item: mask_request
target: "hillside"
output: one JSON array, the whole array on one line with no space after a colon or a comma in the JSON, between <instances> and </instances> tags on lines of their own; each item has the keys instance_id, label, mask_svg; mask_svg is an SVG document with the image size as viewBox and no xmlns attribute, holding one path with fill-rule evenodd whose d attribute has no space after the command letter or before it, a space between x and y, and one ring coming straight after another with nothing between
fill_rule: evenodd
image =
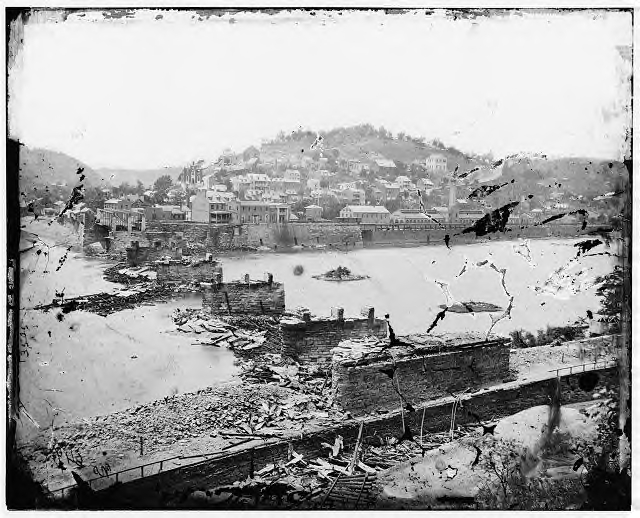
<instances>
[{"instance_id":1,"label":"hillside","mask_svg":"<svg viewBox=\"0 0 640 518\"><path fill-rule=\"evenodd\" d=\"M446 156L451 170L458 166L460 170L470 169L486 164L481 158L468 156L453 148L448 148L439 143L426 143L419 139L415 139L403 134L394 137L383 129L378 130L367 124L346 128L339 128L319 133L323 138L321 145L325 154L330 154L340 159L356 159L364 162L372 160L377 157L384 157L407 165L416 160L424 163L425 159L432 154L437 153ZM307 154L313 155L318 153L318 148L312 149L316 136L314 132L307 131L299 131L286 136L282 134L275 140L262 145L260 150L262 159L283 158L287 156L297 156L301 157Z\"/></svg>"},{"instance_id":2,"label":"hillside","mask_svg":"<svg viewBox=\"0 0 640 518\"><path fill-rule=\"evenodd\" d=\"M515 180L507 189L503 188L491 195L492 203L506 203L522 196L533 195L540 204L552 194L560 201L576 206L580 205L578 195L590 200L607 192L621 191L629 177L623 163L585 158L556 158L552 159L519 157L511 157L495 169L484 157L470 156L436 141L428 143L401 133L394 137L383 128L377 129L370 125L365 124L346 128L337 128L327 132L320 132L322 139L321 145L312 147L316 139L316 132L299 130L286 135L282 131L275 140L263 144L260 150L262 159L281 159L292 156L300 158L306 155L317 156L322 148L323 155L338 159L355 159L370 163L374 158L382 156L395 161L397 165L408 165L415 161L424 164L426 158L435 152L447 157L449 175L457 169L459 174L475 171L465 176L461 183L467 184L467 188L461 185L458 195L464 197L474 181L484 184L501 184ZM441 174L429 174L436 183L443 179Z\"/></svg>"},{"instance_id":3,"label":"hillside","mask_svg":"<svg viewBox=\"0 0 640 518\"><path fill-rule=\"evenodd\" d=\"M72 157L65 154L44 149L21 147L19 163L20 179L20 190L24 192L31 191L35 188L40 189L57 187L71 190L79 181L80 177L77 173L79 168L84 168L82 174L86 175L83 181L86 186L98 186L102 184L102 180L96 172L87 165Z\"/></svg>"},{"instance_id":4,"label":"hillside","mask_svg":"<svg viewBox=\"0 0 640 518\"><path fill-rule=\"evenodd\" d=\"M166 167L164 168L142 170L115 168L102 168L95 170L107 183L113 186L119 186L123 181L135 186L139 180L146 187L151 187L157 178L168 174L175 181L182 170L182 167Z\"/></svg>"}]
</instances>

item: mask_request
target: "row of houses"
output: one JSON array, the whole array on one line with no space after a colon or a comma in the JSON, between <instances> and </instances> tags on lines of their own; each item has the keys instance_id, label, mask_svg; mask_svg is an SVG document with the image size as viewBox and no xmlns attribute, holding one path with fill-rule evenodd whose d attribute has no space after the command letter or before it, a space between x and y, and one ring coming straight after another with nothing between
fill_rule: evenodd
<instances>
[{"instance_id":1,"label":"row of houses","mask_svg":"<svg viewBox=\"0 0 640 518\"><path fill-rule=\"evenodd\" d=\"M222 155L216 164L206 166L199 164L184 169L179 178L179 182L189 185L194 185L206 182L208 177L214 177L222 172L243 177L249 182L261 182L266 181L264 177L273 179L277 172L287 168L282 177L286 180L291 179L290 171L301 168L311 174L326 171L330 168L329 158L321 156L314 158L310 156L283 156L279 158L261 158L259 150L255 149L244 156L235 156L229 149ZM338 169L359 176L363 173L373 172L379 175L396 175L399 169L394 161L374 153L365 160L340 158L332 162ZM448 164L446 155L439 153L433 153L423 161L415 159L410 165L418 166L420 170L433 173L442 173L447 171Z\"/></svg>"},{"instance_id":2,"label":"row of houses","mask_svg":"<svg viewBox=\"0 0 640 518\"><path fill-rule=\"evenodd\" d=\"M216 224L221 223L227 224L234 223L285 223L291 220L291 213L289 204L261 200L257 201L237 199L233 193L201 189L191 199L191 220L197 222L203 222Z\"/></svg>"}]
</instances>

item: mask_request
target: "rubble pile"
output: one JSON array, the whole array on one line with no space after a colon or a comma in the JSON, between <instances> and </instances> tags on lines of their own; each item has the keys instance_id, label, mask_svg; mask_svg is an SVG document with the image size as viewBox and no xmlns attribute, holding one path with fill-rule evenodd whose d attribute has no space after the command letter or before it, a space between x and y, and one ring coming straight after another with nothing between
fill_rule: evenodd
<instances>
[{"instance_id":1,"label":"rubble pile","mask_svg":"<svg viewBox=\"0 0 640 518\"><path fill-rule=\"evenodd\" d=\"M212 258L212 254L207 254L207 256L199 256L183 255L180 259L176 259L170 256L164 256L155 261L156 264L181 264L185 266L197 267L207 263L215 262Z\"/></svg>"},{"instance_id":2,"label":"rubble pile","mask_svg":"<svg viewBox=\"0 0 640 518\"><path fill-rule=\"evenodd\" d=\"M356 508L370 508L375 502L379 489L375 484L378 472L383 470L370 467L362 461L363 451L361 441L357 442L352 451L348 452L344 450L343 438L338 435L333 444L321 443L327 454L320 457L312 456L307 458L290 447L287 459L282 461L270 464L255 472L245 480L237 481L232 484L192 493L189 498L190 503L197 506L245 509L249 508L316 509L329 507Z\"/></svg>"},{"instance_id":3,"label":"rubble pile","mask_svg":"<svg viewBox=\"0 0 640 518\"><path fill-rule=\"evenodd\" d=\"M255 355L250 353L259 347L262 352L275 352L281 349L282 339L278 320L268 316L252 316L248 315L234 316L213 316L207 312L196 308L188 308L183 310L177 309L173 315L174 322L177 326L178 331L196 334L199 341L195 344L220 347L225 346L242 356Z\"/></svg>"},{"instance_id":4,"label":"rubble pile","mask_svg":"<svg viewBox=\"0 0 640 518\"><path fill-rule=\"evenodd\" d=\"M297 453L291 446L287 459L277 463L269 464L246 479L231 484L193 493L189 496L189 502L194 506L244 509L251 508L310 509L333 508L341 509L374 508L380 488L376 483L378 475L395 465L424 455L426 451L438 448L452 440L450 432L429 435L428 441L413 440L407 432L400 438L395 437L367 436L361 436L349 451L345 451L343 438L338 435L333 444L322 443L327 455L306 457ZM454 438L464 437L465 433L456 430Z\"/></svg>"},{"instance_id":5,"label":"rubble pile","mask_svg":"<svg viewBox=\"0 0 640 518\"><path fill-rule=\"evenodd\" d=\"M78 310L85 311L103 316L127 309L134 309L146 303L156 303L171 300L177 293L193 290L190 286L169 287L154 282L135 285L112 293L101 293L65 299L54 299L51 304L41 305L35 308L46 312L52 309L60 309L64 314Z\"/></svg>"},{"instance_id":6,"label":"rubble pile","mask_svg":"<svg viewBox=\"0 0 640 518\"><path fill-rule=\"evenodd\" d=\"M214 317L205 312L195 309L175 310L173 317L179 331L196 334L199 340L196 344L202 345L225 346L234 351L238 358L236 362L241 368L240 376L245 383L261 385L268 384L295 391L296 395L288 404L276 411L275 417L282 415L296 422L309 419L330 419L328 396L330 387L329 373L322 370L314 364L300 365L290 358L281 356L282 335L277 319L264 316L236 316ZM344 418L342 413L332 412L340 419Z\"/></svg>"},{"instance_id":7,"label":"rubble pile","mask_svg":"<svg viewBox=\"0 0 640 518\"><path fill-rule=\"evenodd\" d=\"M87 459L94 451L98 456L103 450L116 451L138 451L140 438L144 438L144 454L166 451L174 451L181 444L188 448L193 439L207 438L208 453L215 453L249 438L281 437L292 430L302 430L304 423L311 419L323 419L328 423L332 421L340 422L348 417L343 412L332 411L313 394L299 393L277 385L262 385L231 385L223 387L205 389L192 393L176 395L114 413L47 429L36 444L36 452L39 462L53 463L56 459L55 450L59 448L81 452Z\"/></svg>"},{"instance_id":8,"label":"rubble pile","mask_svg":"<svg viewBox=\"0 0 640 518\"><path fill-rule=\"evenodd\" d=\"M318 409L328 408L327 400L330 386L330 374L315 364L299 364L292 359L281 355L282 335L278 319L266 316L213 316L201 310L191 308L184 310L175 310L173 317L179 331L196 334L198 340L195 344L207 346L212 345L218 347L225 346L234 352L238 358L236 362L242 369L240 376L246 383L265 384L273 384L311 396L309 407L312 413L311 417L328 418L327 412L313 413ZM300 416L298 411L298 418L302 419L307 416Z\"/></svg>"},{"instance_id":9,"label":"rubble pile","mask_svg":"<svg viewBox=\"0 0 640 518\"><path fill-rule=\"evenodd\" d=\"M124 284L132 284L156 280L157 276L157 272L150 266L128 267L126 263L119 263L104 270L103 276L107 281Z\"/></svg>"}]
</instances>

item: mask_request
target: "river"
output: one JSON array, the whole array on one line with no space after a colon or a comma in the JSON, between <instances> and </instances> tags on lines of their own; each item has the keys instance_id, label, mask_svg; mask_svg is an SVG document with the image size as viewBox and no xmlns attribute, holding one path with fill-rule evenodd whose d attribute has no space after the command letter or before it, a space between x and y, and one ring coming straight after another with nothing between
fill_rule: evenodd
<instances>
[{"instance_id":1,"label":"river","mask_svg":"<svg viewBox=\"0 0 640 518\"><path fill-rule=\"evenodd\" d=\"M454 246L450 250L443 246L429 246L405 248L364 249L348 252L319 252L315 253L252 255L222 260L225 280L239 279L246 273L261 279L267 271L274 274L274 280L285 283L287 308L306 307L317 315L328 315L332 306L344 307L346 315L357 313L365 305L373 306L378 317L388 313L396 334L425 331L446 302L444 293L434 280L449 282L451 293L456 300L492 302L506 308L509 300L502 287L500 274L488 267L469 269L458 278L467 258L471 264L488 259L501 269L506 268L505 282L509 293L515 297L510 319L503 320L495 327L494 332L505 333L517 329L535 331L550 325L571 324L589 309L595 313L600 304L593 287L574 296L561 298L539 294L529 287L543 282L556 270L576 256L575 240L530 240L532 265L521 255L515 253L513 247L519 242L503 241L483 244ZM486 331L491 322L488 313L474 315L449 313L433 332ZM593 277L610 272L613 267L612 258L603 255L581 257L576 270L587 268L586 276ZM321 274L338 266L345 266L355 273L370 276L369 280L336 283L313 279L312 275ZM295 265L303 265L304 273L297 277L293 272Z\"/></svg>"},{"instance_id":2,"label":"river","mask_svg":"<svg viewBox=\"0 0 640 518\"><path fill-rule=\"evenodd\" d=\"M594 288L589 288L567 299L537 294L530 286L545 280L557 269L576 256L575 240L531 240L530 248L535 267L513 249L515 242L504 241L484 244L455 246L451 249L441 246L406 248L364 249L347 252L322 251L287 254L252 254L221 258L225 280L239 279L246 273L259 279L267 272L274 273L274 280L285 283L287 309L306 306L315 314L327 315L334 306L344 307L347 315L357 313L364 305L374 306L378 317L388 313L396 334L425 331L446 301L444 293L434 280L447 281L454 298L459 301L484 301L506 307L509 300L502 287L499 273L487 267L470 269L458 277L467 259L469 264L489 259L499 268L507 268L505 283L514 300L511 318L499 322L493 332L505 334L514 329L538 330L547 326L572 323L589 309L595 312L600 304ZM48 426L56 413L56 422L103 414L180 392L192 391L212 385L235 380L238 371L232 353L226 349L192 345L193 339L177 332L170 316L175 308L200 307L201 296L195 295L166 303L123 311L106 317L74 311L59 322L54 311L47 314L27 308L22 311L22 323L29 345L20 370L21 400L30 416L41 426ZM48 273L43 273L45 261L32 250L22 254L21 300L23 309L53 300L56 291L64 290L67 297L117 289L117 285L103 280L102 272L108 264L71 251L59 270L55 270L67 249L58 247L50 250ZM473 315L449 313L433 332L486 331L491 322L488 314ZM368 280L338 283L312 279L312 275L323 273L341 264L356 273L371 276ZM580 257L578 270L585 267L590 278L607 273L614 267L609 256ZM21 420L19 433L24 441L37 427L26 417ZM303 265L304 273L298 276L293 273L295 265Z\"/></svg>"}]
</instances>

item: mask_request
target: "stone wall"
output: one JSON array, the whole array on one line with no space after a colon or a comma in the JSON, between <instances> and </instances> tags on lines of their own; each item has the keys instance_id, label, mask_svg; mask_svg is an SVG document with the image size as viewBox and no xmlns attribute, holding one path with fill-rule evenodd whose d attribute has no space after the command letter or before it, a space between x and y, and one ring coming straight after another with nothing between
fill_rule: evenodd
<instances>
[{"instance_id":1,"label":"stone wall","mask_svg":"<svg viewBox=\"0 0 640 518\"><path fill-rule=\"evenodd\" d=\"M336 404L355 415L363 415L380 411L389 411L399 409L402 399L413 406L470 388L477 388L501 381L509 377L509 340L504 338L455 344L439 352L434 349L412 352L413 341L404 337L399 337L394 349L407 351L408 356L398 356L392 352L376 355L370 360L360 360L342 359L334 356L332 367L332 395ZM341 348L350 347L351 343L347 341L340 344Z\"/></svg>"},{"instance_id":2,"label":"stone wall","mask_svg":"<svg viewBox=\"0 0 640 518\"><path fill-rule=\"evenodd\" d=\"M101 225L95 224L85 226L84 231L84 238L83 245L87 246L97 242L101 243L106 250L107 242L107 238L109 234L109 229L105 226Z\"/></svg>"},{"instance_id":3,"label":"stone wall","mask_svg":"<svg viewBox=\"0 0 640 518\"><path fill-rule=\"evenodd\" d=\"M285 296L284 285L273 281L270 273L267 280L252 280L247 273L244 280L226 283L220 282L202 283L203 291L203 309L207 310L214 314L230 314L283 315L285 307Z\"/></svg>"},{"instance_id":4,"label":"stone wall","mask_svg":"<svg viewBox=\"0 0 640 518\"><path fill-rule=\"evenodd\" d=\"M211 225L207 223L187 222L152 222L148 224L146 234L149 240L155 246L159 243L162 248L171 248L171 244L182 247L184 255L193 254L200 254L239 249L247 245L246 240L246 229L239 225Z\"/></svg>"},{"instance_id":5,"label":"stone wall","mask_svg":"<svg viewBox=\"0 0 640 518\"><path fill-rule=\"evenodd\" d=\"M281 224L273 223L222 225L185 221L148 221L146 231L116 231L107 245L111 254L125 259L126 249L132 241L138 241L141 248L149 247L151 260L169 255L173 257L177 249L181 247L183 255L225 252L265 246L273 249L286 250L294 246L313 248L319 246L344 249L385 246L414 246L443 243L445 235L459 234L467 225L449 225L445 228L416 229L395 227L373 229L350 223L322 222L304 222ZM479 240L509 240L523 238L577 237L582 234L579 224L560 224L523 228L512 225L506 233L498 232L478 238L472 233L458 235L451 240L451 245L473 243ZM106 236L85 232L85 246L97 240L104 241Z\"/></svg>"},{"instance_id":6,"label":"stone wall","mask_svg":"<svg viewBox=\"0 0 640 518\"><path fill-rule=\"evenodd\" d=\"M252 224L218 225L186 221L148 221L146 231L116 232L110 247L113 252L125 256L125 251L131 241L138 241L141 247L148 247L152 249L151 256L171 255L177 247L182 247L184 255L222 252L264 246L275 248L286 249L296 245L313 247L317 245L336 246L352 248L363 247L360 227L355 224L309 222L280 224L274 223Z\"/></svg>"},{"instance_id":7,"label":"stone wall","mask_svg":"<svg viewBox=\"0 0 640 518\"><path fill-rule=\"evenodd\" d=\"M319 245L339 246L343 247L356 248L362 247L362 236L360 226L356 224L348 224L329 222L300 222L298 223L276 224L264 224L246 225L247 237L247 245L256 247L261 246L284 248L299 245L313 247Z\"/></svg>"},{"instance_id":8,"label":"stone wall","mask_svg":"<svg viewBox=\"0 0 640 518\"><path fill-rule=\"evenodd\" d=\"M353 318L344 318L344 308L334 308L330 317L312 319L308 312L302 314L301 318L290 317L280 321L283 339L283 346L282 353L303 362L330 362L332 355L331 349L337 346L341 341L356 338L363 338L367 336L374 336L378 338L387 338L387 324L386 320L375 318L375 309L367 307L362 310L361 316Z\"/></svg>"},{"instance_id":9,"label":"stone wall","mask_svg":"<svg viewBox=\"0 0 640 518\"><path fill-rule=\"evenodd\" d=\"M465 224L445 224L443 228L438 227L425 229L404 227L400 225L383 228L363 228L362 233L363 246L367 247L420 245L435 244L442 244L446 235L459 234L451 238L451 245L460 244L470 244L480 240L487 240L498 241L529 238L578 237L583 233L579 224L558 224L539 226L530 226L524 229L519 225L509 225L506 232L497 232L481 237L476 237L475 233L460 234L461 231L471 225ZM591 230L587 227L586 232Z\"/></svg>"},{"instance_id":10,"label":"stone wall","mask_svg":"<svg viewBox=\"0 0 640 518\"><path fill-rule=\"evenodd\" d=\"M161 508L167 498L174 498L186 491L204 490L246 479L250 474L252 467L255 472L272 463L286 462L290 443L295 452L303 455L306 460L326 455L326 449L321 443L333 444L337 435L342 436L346 448L351 452L357 439L360 424L360 420L351 420L347 423L307 433L302 437L265 444L235 452L185 467L168 470L109 489L110 497L116 501L127 501L128 506L139 508ZM524 383L514 383L463 396L463 405L457 413L456 424L478 424L470 414L474 413L487 422L507 416L535 406L546 405L556 386L556 378L551 378L540 381ZM364 419L363 437L365 441L375 435L382 437L400 437L403 433L403 424L417 434L423 425L425 434L446 431L450 428L452 398L417 408L415 412L405 412L403 417L396 413ZM599 379L595 388L588 393L578 386L583 373L560 377L562 404L567 404L591 401L593 391L604 387L618 387L618 368L610 368L597 371Z\"/></svg>"},{"instance_id":11,"label":"stone wall","mask_svg":"<svg viewBox=\"0 0 640 518\"><path fill-rule=\"evenodd\" d=\"M156 262L157 280L163 282L183 283L188 282L207 283L211 283L217 275L222 275L222 269L217 261L202 261L192 264L185 264L181 261L173 261Z\"/></svg>"},{"instance_id":12,"label":"stone wall","mask_svg":"<svg viewBox=\"0 0 640 518\"><path fill-rule=\"evenodd\" d=\"M200 255L225 251L243 249L246 245L246 230L243 226L221 225L211 225L204 223L178 221L174 222L164 221L152 221L148 223L145 231L135 231L130 232L120 231L115 232L110 244L110 249L113 254L120 254L124 259L127 249L132 241L138 241L140 248L149 248L149 260L155 260L165 256L176 257L180 255Z\"/></svg>"}]
</instances>

